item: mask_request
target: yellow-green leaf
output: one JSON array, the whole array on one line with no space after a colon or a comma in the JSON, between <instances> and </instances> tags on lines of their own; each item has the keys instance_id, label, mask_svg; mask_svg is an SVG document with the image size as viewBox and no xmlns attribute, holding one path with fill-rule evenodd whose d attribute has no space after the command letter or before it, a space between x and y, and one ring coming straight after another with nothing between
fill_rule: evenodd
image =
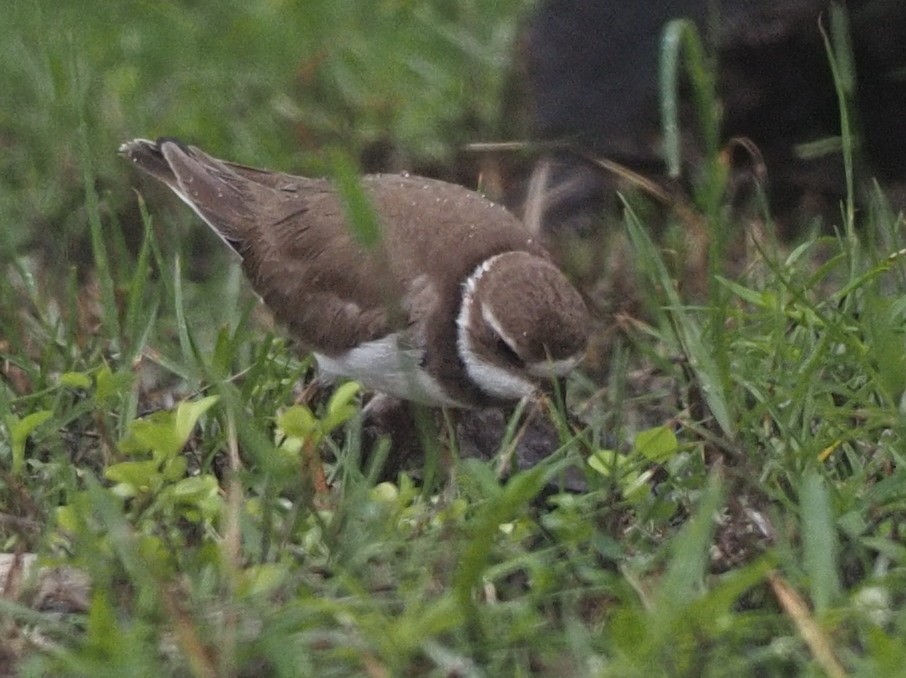
<instances>
[{"instance_id":1,"label":"yellow-green leaf","mask_svg":"<svg viewBox=\"0 0 906 678\"><path fill-rule=\"evenodd\" d=\"M104 473L105 477L111 481L127 485L137 493L148 491L159 477L158 464L152 460L132 461L121 462L107 467Z\"/></svg>"},{"instance_id":2,"label":"yellow-green leaf","mask_svg":"<svg viewBox=\"0 0 906 678\"><path fill-rule=\"evenodd\" d=\"M30 414L21 419L13 415L6 419L10 434L12 459L11 466L12 473L16 475L20 474L24 468L25 454L25 446L27 439L37 428L51 417L53 413L49 410L42 410Z\"/></svg>"},{"instance_id":3,"label":"yellow-green leaf","mask_svg":"<svg viewBox=\"0 0 906 678\"><path fill-rule=\"evenodd\" d=\"M96 386L95 397L99 403L103 403L123 394L123 392L129 388L133 379L133 375L126 372L121 372L113 373L107 365L103 365L98 371L95 377Z\"/></svg>"},{"instance_id":4,"label":"yellow-green leaf","mask_svg":"<svg viewBox=\"0 0 906 678\"><path fill-rule=\"evenodd\" d=\"M591 455L587 461L588 465L594 470L605 477L609 477L615 472L618 478L622 473L628 461L627 457L612 450L598 450Z\"/></svg>"},{"instance_id":5,"label":"yellow-green leaf","mask_svg":"<svg viewBox=\"0 0 906 678\"><path fill-rule=\"evenodd\" d=\"M206 474L182 479L173 486L173 494L181 501L191 502L202 499L208 496L219 492L219 486L217 480L213 475Z\"/></svg>"},{"instance_id":6,"label":"yellow-green leaf","mask_svg":"<svg viewBox=\"0 0 906 678\"><path fill-rule=\"evenodd\" d=\"M74 505L67 505L58 507L55 512L56 522L57 526L62 530L71 534L75 534L80 525L77 509Z\"/></svg>"},{"instance_id":7,"label":"yellow-green leaf","mask_svg":"<svg viewBox=\"0 0 906 678\"><path fill-rule=\"evenodd\" d=\"M119 442L118 446L121 451L127 454L135 454L150 451L155 452L155 456L162 458L170 458L179 453L185 442L177 433L173 413L169 412L160 412L133 422L126 437Z\"/></svg>"},{"instance_id":8,"label":"yellow-green leaf","mask_svg":"<svg viewBox=\"0 0 906 678\"><path fill-rule=\"evenodd\" d=\"M306 438L319 431L319 422L309 408L303 405L295 405L278 414L277 421L277 425L289 436L300 438Z\"/></svg>"},{"instance_id":9,"label":"yellow-green leaf","mask_svg":"<svg viewBox=\"0 0 906 678\"><path fill-rule=\"evenodd\" d=\"M329 401L327 409L328 413L332 413L336 410L345 408L346 406L351 405L358 394L361 390L361 386L358 382L352 381L344 383L335 390Z\"/></svg>"},{"instance_id":10,"label":"yellow-green leaf","mask_svg":"<svg viewBox=\"0 0 906 678\"><path fill-rule=\"evenodd\" d=\"M182 441L183 446L189 438L199 418L203 414L219 400L219 396L209 396L196 401L183 401L177 406L176 413L175 431Z\"/></svg>"},{"instance_id":11,"label":"yellow-green leaf","mask_svg":"<svg viewBox=\"0 0 906 678\"><path fill-rule=\"evenodd\" d=\"M656 463L662 463L674 455L678 449L678 441L672 430L666 427L662 426L641 431L635 436L634 447L635 451L641 454L646 458Z\"/></svg>"},{"instance_id":12,"label":"yellow-green leaf","mask_svg":"<svg viewBox=\"0 0 906 678\"><path fill-rule=\"evenodd\" d=\"M633 471L626 474L620 481L620 490L623 496L629 501L633 503L639 503L647 497L651 490L649 482L653 472L649 470L642 473L637 473Z\"/></svg>"},{"instance_id":13,"label":"yellow-green leaf","mask_svg":"<svg viewBox=\"0 0 906 678\"><path fill-rule=\"evenodd\" d=\"M79 372L66 372L59 376L59 383L63 386L75 389L87 389L91 387L92 383L91 379L87 374Z\"/></svg>"},{"instance_id":14,"label":"yellow-green leaf","mask_svg":"<svg viewBox=\"0 0 906 678\"><path fill-rule=\"evenodd\" d=\"M169 481L176 481L185 477L187 470L188 463L185 456L180 455L172 457L164 463L161 473L164 480Z\"/></svg>"},{"instance_id":15,"label":"yellow-green leaf","mask_svg":"<svg viewBox=\"0 0 906 678\"><path fill-rule=\"evenodd\" d=\"M237 593L243 597L250 597L266 593L278 587L286 578L288 571L285 565L278 563L265 563L248 567L241 573Z\"/></svg>"}]
</instances>

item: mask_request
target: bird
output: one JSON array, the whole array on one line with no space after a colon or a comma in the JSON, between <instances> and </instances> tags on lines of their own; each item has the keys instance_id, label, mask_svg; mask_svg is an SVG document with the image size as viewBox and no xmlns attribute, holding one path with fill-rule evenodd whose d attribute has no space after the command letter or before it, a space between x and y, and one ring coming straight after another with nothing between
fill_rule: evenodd
<instances>
[{"instance_id":1,"label":"bird","mask_svg":"<svg viewBox=\"0 0 906 678\"><path fill-rule=\"evenodd\" d=\"M374 392L432 407L471 409L504 405L542 394L576 367L587 349L591 317L582 297L544 249L512 213L476 192L456 184L409 174L374 174L359 177L361 190L378 225L378 241L370 246L355 235L347 203L329 179L301 177L224 161L171 137L133 140L119 146L119 154L168 187L237 254L253 289L308 352L313 354L323 379L351 378Z\"/></svg>"}]
</instances>

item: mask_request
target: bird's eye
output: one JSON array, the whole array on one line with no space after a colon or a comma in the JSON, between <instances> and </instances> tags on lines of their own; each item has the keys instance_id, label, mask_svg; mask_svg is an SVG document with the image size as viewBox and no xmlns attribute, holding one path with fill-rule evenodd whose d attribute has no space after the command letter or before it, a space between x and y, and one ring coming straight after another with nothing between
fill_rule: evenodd
<instances>
[{"instance_id":1,"label":"bird's eye","mask_svg":"<svg viewBox=\"0 0 906 678\"><path fill-rule=\"evenodd\" d=\"M523 366L524 362L512 347L502 338L498 338L496 342L496 351L505 361L514 365Z\"/></svg>"}]
</instances>

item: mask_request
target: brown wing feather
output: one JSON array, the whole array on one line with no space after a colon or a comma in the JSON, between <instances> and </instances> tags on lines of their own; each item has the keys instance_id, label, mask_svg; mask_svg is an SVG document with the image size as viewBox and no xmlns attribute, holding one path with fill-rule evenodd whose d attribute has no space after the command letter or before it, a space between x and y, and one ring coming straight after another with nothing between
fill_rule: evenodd
<instances>
[{"instance_id":1,"label":"brown wing feather","mask_svg":"<svg viewBox=\"0 0 906 678\"><path fill-rule=\"evenodd\" d=\"M394 281L388 270L380 268L376 253L367 251L356 245L347 232L334 195L323 190L305 193L285 202L278 210L271 201L267 210L261 210L255 238L250 240L242 250L244 268L254 287L283 322L306 343L324 353L331 354L350 348L361 342L379 338L391 330L389 310L396 298Z\"/></svg>"},{"instance_id":2,"label":"brown wing feather","mask_svg":"<svg viewBox=\"0 0 906 678\"><path fill-rule=\"evenodd\" d=\"M339 201L327 182L262 171L218 160L196 148L167 139L155 143L139 140L125 144L120 150L141 168L167 185L194 209L202 219L243 257L243 267L257 293L304 344L329 354L345 350L364 340L378 338L390 331L388 308L382 292L374 292L374 283L390 292L394 287L392 275L378 266L373 253L363 251L349 237Z\"/></svg>"}]
</instances>

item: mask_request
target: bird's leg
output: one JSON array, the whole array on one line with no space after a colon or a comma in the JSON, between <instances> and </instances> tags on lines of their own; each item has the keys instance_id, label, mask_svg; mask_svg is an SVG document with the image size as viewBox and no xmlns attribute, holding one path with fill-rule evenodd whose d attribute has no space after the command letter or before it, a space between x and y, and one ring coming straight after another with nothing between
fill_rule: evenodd
<instances>
[{"instance_id":1,"label":"bird's leg","mask_svg":"<svg viewBox=\"0 0 906 678\"><path fill-rule=\"evenodd\" d=\"M539 408L539 402L532 397L523 397L511 412L504 437L501 441L501 448L498 456L497 477L502 478L508 475L513 465L513 459L518 447L534 417L543 404ZM529 410L527 417L525 413L528 406ZM518 430L512 431L518 425Z\"/></svg>"},{"instance_id":2,"label":"bird's leg","mask_svg":"<svg viewBox=\"0 0 906 678\"><path fill-rule=\"evenodd\" d=\"M398 474L411 466L410 460L419 458L422 452L414 419L408 403L395 397L384 394L374 394L363 409L363 458L366 467L370 468L369 474L377 481L383 480L396 482ZM382 439L390 442L389 454L379 460L374 456L382 447ZM380 468L375 467L379 462Z\"/></svg>"}]
</instances>

